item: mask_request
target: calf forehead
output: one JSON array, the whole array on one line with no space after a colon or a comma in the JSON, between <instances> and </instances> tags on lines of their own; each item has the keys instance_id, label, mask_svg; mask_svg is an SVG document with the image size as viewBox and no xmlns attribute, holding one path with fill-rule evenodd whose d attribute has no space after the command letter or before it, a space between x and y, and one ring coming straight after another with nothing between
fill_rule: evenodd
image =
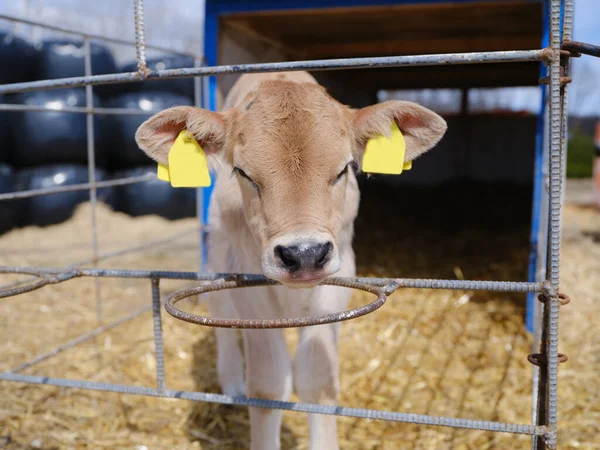
<instances>
[{"instance_id":1,"label":"calf forehead","mask_svg":"<svg viewBox=\"0 0 600 450\"><path fill-rule=\"evenodd\" d=\"M342 106L336 102L318 85L283 82L271 82L263 84L254 97L247 104L240 121L240 131L243 136L245 158L251 158L268 167L282 169L291 174L300 174L317 170L327 170L328 166L337 165L340 158L349 151L346 139L349 133L349 121Z\"/></svg>"}]
</instances>

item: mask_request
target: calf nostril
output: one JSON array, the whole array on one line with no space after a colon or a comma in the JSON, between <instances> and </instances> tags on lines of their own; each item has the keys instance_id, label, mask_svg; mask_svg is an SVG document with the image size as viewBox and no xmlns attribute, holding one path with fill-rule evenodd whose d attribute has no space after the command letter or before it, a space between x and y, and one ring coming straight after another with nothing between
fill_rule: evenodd
<instances>
[{"instance_id":1,"label":"calf nostril","mask_svg":"<svg viewBox=\"0 0 600 450\"><path fill-rule=\"evenodd\" d=\"M330 257L331 251L333 249L333 245L330 241L325 244L319 244L318 249L317 256L315 264L316 267L321 268L327 263Z\"/></svg>"},{"instance_id":2,"label":"calf nostril","mask_svg":"<svg viewBox=\"0 0 600 450\"><path fill-rule=\"evenodd\" d=\"M332 241L320 244L296 245L289 246L277 245L274 249L275 258L280 262L281 267L290 272L294 272L301 269L308 270L322 269L330 260L333 248Z\"/></svg>"},{"instance_id":3,"label":"calf nostril","mask_svg":"<svg viewBox=\"0 0 600 450\"><path fill-rule=\"evenodd\" d=\"M286 268L292 270L297 270L300 266L301 261L299 260L298 253L294 248L286 247L279 245L274 248L276 257L278 257Z\"/></svg>"}]
</instances>

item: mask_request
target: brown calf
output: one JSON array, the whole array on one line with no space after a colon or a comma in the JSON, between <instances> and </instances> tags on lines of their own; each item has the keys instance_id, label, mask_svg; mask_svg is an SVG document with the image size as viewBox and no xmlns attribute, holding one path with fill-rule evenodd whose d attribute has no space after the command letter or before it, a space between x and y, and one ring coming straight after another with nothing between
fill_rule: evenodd
<instances>
[{"instance_id":1,"label":"brown calf","mask_svg":"<svg viewBox=\"0 0 600 450\"><path fill-rule=\"evenodd\" d=\"M147 120L137 131L136 138L141 149L158 162L167 164L168 153L178 133L185 128L192 133L206 152L217 174L209 216L211 226L209 262L211 269L218 272L261 273L285 285L222 292L208 300L211 313L220 317L257 318L281 318L330 313L346 308L350 294L346 289L317 285L330 275L355 276L355 260L352 248L353 224L359 206L359 190L351 163L360 163L367 140L379 134L389 135L391 122L395 120L406 141L406 162L411 161L430 149L441 139L446 129L446 121L431 111L411 102L391 101L356 110L337 102L306 72L250 74L241 76L228 95L222 112L216 113L193 107L177 107L166 110ZM293 385L303 402L335 404L339 392L337 343L339 324L310 327L300 330L299 344L292 362L280 330L243 330L244 356L238 346L235 330L217 329L218 373L223 391L228 394L283 400L288 399ZM271 450L280 448L281 411L250 408L251 449ZM310 450L338 449L335 416L310 415Z\"/></svg>"}]
</instances>

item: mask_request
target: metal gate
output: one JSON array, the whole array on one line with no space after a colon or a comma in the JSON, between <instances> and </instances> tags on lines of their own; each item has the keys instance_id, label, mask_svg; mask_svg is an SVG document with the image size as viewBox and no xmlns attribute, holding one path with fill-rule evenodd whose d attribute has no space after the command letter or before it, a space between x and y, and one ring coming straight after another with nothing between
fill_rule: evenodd
<instances>
[{"instance_id":1,"label":"metal gate","mask_svg":"<svg viewBox=\"0 0 600 450\"><path fill-rule=\"evenodd\" d=\"M78 277L100 277L149 279L152 287L152 304L111 324L102 324L102 301L98 283L96 283L96 301L99 327L0 375L0 380L170 398L364 418L530 435L533 447L555 449L557 441L557 366L567 358L558 352L558 324L560 306L568 303L568 297L559 291L561 209L563 196L567 126L567 93L569 58L587 54L600 56L598 47L571 41L573 10L573 0L549 0L550 24L549 48L515 51L487 52L322 60L202 67L201 59L196 57L196 67L170 70L150 70L146 65L145 44L142 0L134 0L136 41L138 72L92 76L90 42L96 39L127 45L135 45L125 41L80 33L41 23L4 16L0 18L83 36L85 52L85 76L1 85L0 94L82 86L86 87L87 107L66 107L63 111L87 114L87 132L89 183L56 188L1 194L0 201L77 190L89 190L92 208L92 258L66 268L30 267L0 267L0 273L32 275L26 281L0 286L0 298L18 295ZM547 84L549 101L547 118L548 144L545 148L548 172L546 201L540 212L540 219L548 219L548 230L544 235L546 259L544 282L514 282L422 279L334 278L326 283L369 291L377 297L372 303L349 311L324 316L272 321L229 321L190 315L176 309L175 302L200 292L272 283L262 276L238 274L97 269L98 261L155 245L157 241L139 247L101 254L98 249L95 208L97 188L147 181L147 176L99 182L95 179L94 114L147 114L152 111L94 107L92 86L156 79L195 77L195 103L201 104L202 81L219 74L305 70L309 71L414 66L452 65L486 63L507 63L537 60L549 66L549 77L540 81ZM398 289L409 288L526 292L539 294L543 313L536 323L541 343L540 352L529 356L530 363L540 367L535 376L533 424L519 424L383 411L237 397L210 393L168 390L166 386L161 317L160 279L191 280L209 282L198 288L179 292L169 297L166 304L167 311L180 319L205 325L245 328L297 327L351 319L368 313L382 306L389 295ZM19 372L138 316L151 309L153 313L157 387L146 387L25 375ZM3 104L0 111L47 111L48 107ZM207 232L203 222L202 193L198 190L198 213L201 233ZM94 268L79 269L82 265L92 263Z\"/></svg>"}]
</instances>

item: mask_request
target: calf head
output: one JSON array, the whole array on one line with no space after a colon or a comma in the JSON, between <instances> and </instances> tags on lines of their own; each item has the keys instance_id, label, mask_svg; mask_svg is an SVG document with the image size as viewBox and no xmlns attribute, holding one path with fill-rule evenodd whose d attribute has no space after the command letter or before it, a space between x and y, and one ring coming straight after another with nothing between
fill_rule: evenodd
<instances>
[{"instance_id":1,"label":"calf head","mask_svg":"<svg viewBox=\"0 0 600 450\"><path fill-rule=\"evenodd\" d=\"M228 165L239 183L246 221L261 251L262 270L266 276L289 286L302 287L315 285L339 270L341 261L338 240L344 222L351 221L345 200L348 189L356 189L355 181L349 179L354 162L359 167L367 140L379 134L389 135L392 121L396 121L406 140L406 162L414 159L433 147L442 137L446 129L446 122L432 111L410 102L392 101L354 110L335 101L317 84L273 80L264 82L237 107L222 113L213 112L193 107L174 107L158 113L141 125L136 134L136 139L141 149L158 162L167 165L170 147L181 130L186 129L194 135L211 160L217 155L221 163Z\"/></svg>"}]
</instances>

